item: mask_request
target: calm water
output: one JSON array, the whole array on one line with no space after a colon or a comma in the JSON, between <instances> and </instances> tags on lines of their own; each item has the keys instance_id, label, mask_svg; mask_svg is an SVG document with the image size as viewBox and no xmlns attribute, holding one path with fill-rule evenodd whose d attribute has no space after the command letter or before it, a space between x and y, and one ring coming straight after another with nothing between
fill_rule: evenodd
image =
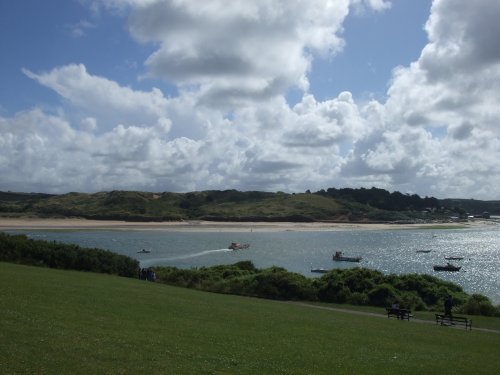
<instances>
[{"instance_id":1,"label":"calm water","mask_svg":"<svg viewBox=\"0 0 500 375\"><path fill-rule=\"evenodd\" d=\"M311 267L344 268L360 266L395 274L415 273L430 274L461 285L467 292L487 295L496 304L500 303L500 227L492 226L492 228L430 231L426 230L352 230L325 232L241 232L192 233L164 231L23 231L33 238L71 243L87 247L103 248L138 259L143 267L154 265L168 265L185 268L234 263L243 260L251 260L256 267L263 268L275 265L312 277L318 276L310 272ZM433 272L433 264L445 264L445 256L463 256L464 260L453 262L462 266L461 272ZM346 256L363 256L361 263L333 262L331 256L337 250L342 250ZM228 251L227 246L233 241L252 244L248 250ZM148 254L137 254L143 248L152 251ZM417 253L417 250L433 250L429 253Z\"/></svg>"}]
</instances>

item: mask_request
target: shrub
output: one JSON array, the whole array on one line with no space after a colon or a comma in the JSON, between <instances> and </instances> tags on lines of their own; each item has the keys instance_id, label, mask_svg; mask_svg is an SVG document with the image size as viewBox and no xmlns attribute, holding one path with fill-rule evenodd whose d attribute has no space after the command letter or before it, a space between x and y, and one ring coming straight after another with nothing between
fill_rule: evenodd
<instances>
[{"instance_id":1,"label":"shrub","mask_svg":"<svg viewBox=\"0 0 500 375\"><path fill-rule=\"evenodd\" d=\"M417 293L413 291L409 292L403 292L400 297L400 301L401 301L400 305L405 308L418 311L422 311L427 309L426 305Z\"/></svg>"},{"instance_id":2,"label":"shrub","mask_svg":"<svg viewBox=\"0 0 500 375\"><path fill-rule=\"evenodd\" d=\"M497 314L497 311L488 298L482 295L478 294L474 294L469 297L465 303L458 308L459 312L467 314L476 315L493 316Z\"/></svg>"},{"instance_id":3,"label":"shrub","mask_svg":"<svg viewBox=\"0 0 500 375\"><path fill-rule=\"evenodd\" d=\"M351 293L347 300L348 303L354 305L367 305L369 302L368 296L364 293L356 292L352 293Z\"/></svg>"},{"instance_id":4,"label":"shrub","mask_svg":"<svg viewBox=\"0 0 500 375\"><path fill-rule=\"evenodd\" d=\"M40 240L33 240L23 235L9 235L4 233L0 233L0 261L12 262L21 264L63 269L68 269L93 272L113 274L128 277L136 277L138 273L139 265L138 261L129 257L100 249L83 248L76 245L64 244Z\"/></svg>"},{"instance_id":5,"label":"shrub","mask_svg":"<svg viewBox=\"0 0 500 375\"><path fill-rule=\"evenodd\" d=\"M271 267L258 274L254 277L253 290L250 291L253 295L266 298L286 300L315 300L315 295L311 280L300 274L288 272L284 268L278 267Z\"/></svg>"},{"instance_id":6,"label":"shrub","mask_svg":"<svg viewBox=\"0 0 500 375\"><path fill-rule=\"evenodd\" d=\"M393 301L401 299L394 287L392 285L384 283L377 286L368 292L368 298L371 305L378 306L390 306Z\"/></svg>"}]
</instances>

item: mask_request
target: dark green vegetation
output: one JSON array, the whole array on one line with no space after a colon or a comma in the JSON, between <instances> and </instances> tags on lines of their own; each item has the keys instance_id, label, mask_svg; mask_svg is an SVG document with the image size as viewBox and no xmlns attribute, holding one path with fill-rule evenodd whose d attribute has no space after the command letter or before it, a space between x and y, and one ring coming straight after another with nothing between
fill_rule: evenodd
<instances>
[{"instance_id":1,"label":"dark green vegetation","mask_svg":"<svg viewBox=\"0 0 500 375\"><path fill-rule=\"evenodd\" d=\"M483 201L471 199L442 199L442 204L448 207L455 207L457 211L466 212L474 214L481 214L485 212L496 215L500 214L500 201Z\"/></svg>"},{"instance_id":2,"label":"dark green vegetation","mask_svg":"<svg viewBox=\"0 0 500 375\"><path fill-rule=\"evenodd\" d=\"M64 373L83 374L142 374L440 374L497 374L500 367L500 334L475 330L469 331L413 322L403 322L383 317L381 308L381 318L346 313L266 300L209 293L101 274L67 271L0 263L0 374Z\"/></svg>"},{"instance_id":3,"label":"dark green vegetation","mask_svg":"<svg viewBox=\"0 0 500 375\"><path fill-rule=\"evenodd\" d=\"M173 267L155 267L158 282L213 292L282 300L314 301L385 307L396 301L403 307L418 311L429 310L442 311L444 299L447 295L452 295L455 303L454 311L458 313L491 316L500 316L500 308L495 308L487 297L478 294L468 295L460 286L429 275L410 274L406 275L385 275L379 271L363 268L341 269L333 270L319 278L309 278L297 273L288 272L285 268L275 267L264 269L256 269L251 262L245 261L230 265L225 265L186 270Z\"/></svg>"},{"instance_id":4,"label":"dark green vegetation","mask_svg":"<svg viewBox=\"0 0 500 375\"><path fill-rule=\"evenodd\" d=\"M64 244L60 243L29 239L23 235L10 235L0 232L0 261L62 269L68 269L111 274L128 277L137 277L138 273L139 265L138 261L129 257L104 250L83 248L76 245Z\"/></svg>"},{"instance_id":5,"label":"dark green vegetation","mask_svg":"<svg viewBox=\"0 0 500 375\"><path fill-rule=\"evenodd\" d=\"M500 213L500 203L471 200L440 200L430 197L422 198L415 194L411 195L374 188L368 189L337 189L332 188L314 193L309 192L297 194L262 192L256 191L242 192L234 190L181 193L158 193L123 191L100 192L92 194L80 193L71 193L58 195L0 192L0 213L4 216L79 217L90 219L141 221L165 221L194 219L203 220L234 221L280 221L303 222L321 221L372 222L402 221L409 222L437 220L446 220L452 212L464 215L468 212L477 213L488 211L493 214Z\"/></svg>"}]
</instances>

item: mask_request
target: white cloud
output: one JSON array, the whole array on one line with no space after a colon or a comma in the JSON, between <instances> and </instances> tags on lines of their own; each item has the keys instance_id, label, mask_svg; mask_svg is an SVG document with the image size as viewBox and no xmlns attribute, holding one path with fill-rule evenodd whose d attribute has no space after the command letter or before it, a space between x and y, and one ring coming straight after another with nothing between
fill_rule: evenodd
<instances>
[{"instance_id":1,"label":"white cloud","mask_svg":"<svg viewBox=\"0 0 500 375\"><path fill-rule=\"evenodd\" d=\"M75 191L92 191L116 189L177 190L190 186L193 175L205 176L205 160L199 152L200 144L187 138L167 139L170 123L162 121L152 127L126 127L120 124L108 132L97 135L82 131L74 130L64 118L45 114L38 109L17 114L14 118L0 118L0 171L3 175L2 188L12 190L25 191L27 186L36 187L36 191L60 192Z\"/></svg>"},{"instance_id":2,"label":"white cloud","mask_svg":"<svg viewBox=\"0 0 500 375\"><path fill-rule=\"evenodd\" d=\"M352 5L358 12L363 10L367 8L372 9L376 11L384 11L391 8L392 5L390 0L351 0Z\"/></svg>"},{"instance_id":3,"label":"white cloud","mask_svg":"<svg viewBox=\"0 0 500 375\"><path fill-rule=\"evenodd\" d=\"M392 188L404 190L404 186L413 186L414 191L447 197L452 195L482 197L490 196L499 182L500 170L496 161L500 155L498 128L500 116L499 98L500 88L500 47L493 36L499 31L497 22L493 14L500 14L500 2L487 0L473 3L463 0L439 0L434 2L431 15L426 25L429 41L423 50L420 58L409 66L395 69L387 103L376 110L380 123L373 132L358 142L344 170L346 174L358 171L358 175L371 175L390 182ZM448 129L444 137L431 137L434 128Z\"/></svg>"},{"instance_id":4,"label":"white cloud","mask_svg":"<svg viewBox=\"0 0 500 375\"><path fill-rule=\"evenodd\" d=\"M304 90L308 88L307 74L311 65L312 53L331 55L342 50L344 42L338 35L343 21L349 11L349 1L276 1L270 2L266 0L252 1L237 0L229 2L220 0L200 3L192 1L159 1L147 6L134 6L130 19L130 31L140 42L158 42L160 47L145 61L150 74L174 83L185 89L197 87L203 103L219 107L239 105L246 102L261 101L285 93L288 88L296 86Z\"/></svg>"},{"instance_id":5,"label":"white cloud","mask_svg":"<svg viewBox=\"0 0 500 375\"><path fill-rule=\"evenodd\" d=\"M69 25L67 26L70 31L71 35L75 38L77 38L82 37L86 35L87 30L94 28L96 28L94 24L86 20L82 20L78 22L79 23Z\"/></svg>"},{"instance_id":6,"label":"white cloud","mask_svg":"<svg viewBox=\"0 0 500 375\"><path fill-rule=\"evenodd\" d=\"M334 56L343 50L342 23L352 6L370 7L379 12L390 8L389 1L209 1L114 0L109 2L92 2L96 8L103 6L129 15L130 32L139 42L152 43L158 48L145 62L150 75L159 77L177 85L179 96L167 97L158 89L140 91L87 71L84 64L60 66L42 74L24 70L27 76L58 93L63 99L60 110L51 115L40 109L33 109L0 119L0 172L3 176L1 189L60 192L120 189L187 191L208 189L275 190L293 191L316 190L333 186L372 186L441 197L492 197L500 181L500 145L498 129L500 114L500 48L495 38L500 30L494 15L500 13L499 1L435 0L426 29L429 39L418 60L408 66L395 68L385 104L375 101L359 105L349 92L332 93L333 99L318 101L308 89L308 75L312 59L319 54ZM305 90L302 99L291 107L284 96L291 86Z\"/></svg>"},{"instance_id":7,"label":"white cloud","mask_svg":"<svg viewBox=\"0 0 500 375\"><path fill-rule=\"evenodd\" d=\"M137 124L148 124L155 123L158 118L166 115L167 100L159 89L154 88L149 92L136 91L128 87L124 87L111 80L101 77L90 75L83 64L69 65L57 68L47 73L37 74L26 69L22 70L27 76L52 89L69 102L75 107L85 112L87 116L93 116L101 129L108 129L119 123L128 125Z\"/></svg>"},{"instance_id":8,"label":"white cloud","mask_svg":"<svg viewBox=\"0 0 500 375\"><path fill-rule=\"evenodd\" d=\"M96 131L100 124L95 117L86 117L73 127L63 112L57 115L48 115L38 109L18 114L12 118L1 118L2 147L0 153L4 163L0 165L0 173L10 176L2 182L12 191L23 180L46 191L63 192L71 190L90 191L116 189L173 190L178 191L226 188L299 191L311 188L321 188L338 173L338 165L342 162L341 149L342 142L350 142L356 137L350 124L362 123L350 93L341 93L339 97L325 102L316 102L309 94L293 108L289 107L283 98L279 97L259 106L247 106L234 111L231 119L224 117L222 112L197 106L186 96L167 101L165 106L171 118L164 117L162 112L151 124L125 125L117 122L101 131ZM56 86L68 99L74 96L73 85ZM119 86L107 81L107 85L119 90ZM85 78L92 82L96 78L86 74ZM79 107L86 108L90 103L79 103ZM128 94L133 97L138 93L132 91ZM8 157L19 154L19 159ZM181 135L189 133L194 136L188 137ZM175 129L183 124L185 129Z\"/></svg>"}]
</instances>

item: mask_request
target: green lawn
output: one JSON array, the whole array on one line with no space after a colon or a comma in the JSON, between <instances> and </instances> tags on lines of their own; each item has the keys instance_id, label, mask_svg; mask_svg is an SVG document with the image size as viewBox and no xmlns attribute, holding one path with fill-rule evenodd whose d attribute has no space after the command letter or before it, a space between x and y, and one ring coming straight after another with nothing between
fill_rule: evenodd
<instances>
[{"instance_id":1,"label":"green lawn","mask_svg":"<svg viewBox=\"0 0 500 375\"><path fill-rule=\"evenodd\" d=\"M422 324L355 315L272 301L207 293L106 275L47 269L0 263L0 374L66 373L85 374L136 374L142 371L152 374L412 374L496 374L500 365L500 333L452 329L431 324Z\"/></svg>"},{"instance_id":2,"label":"green lawn","mask_svg":"<svg viewBox=\"0 0 500 375\"><path fill-rule=\"evenodd\" d=\"M455 313L456 316L465 316L472 320L472 328L480 328L496 330L500 331L500 318L492 317L469 315L459 313ZM385 315L385 309L383 308L371 306L365 306L341 304L325 303L313 303L307 302L307 303L315 306L339 308L345 310L350 310ZM435 322L435 313L443 314L445 311L412 311L413 319L423 320Z\"/></svg>"}]
</instances>

